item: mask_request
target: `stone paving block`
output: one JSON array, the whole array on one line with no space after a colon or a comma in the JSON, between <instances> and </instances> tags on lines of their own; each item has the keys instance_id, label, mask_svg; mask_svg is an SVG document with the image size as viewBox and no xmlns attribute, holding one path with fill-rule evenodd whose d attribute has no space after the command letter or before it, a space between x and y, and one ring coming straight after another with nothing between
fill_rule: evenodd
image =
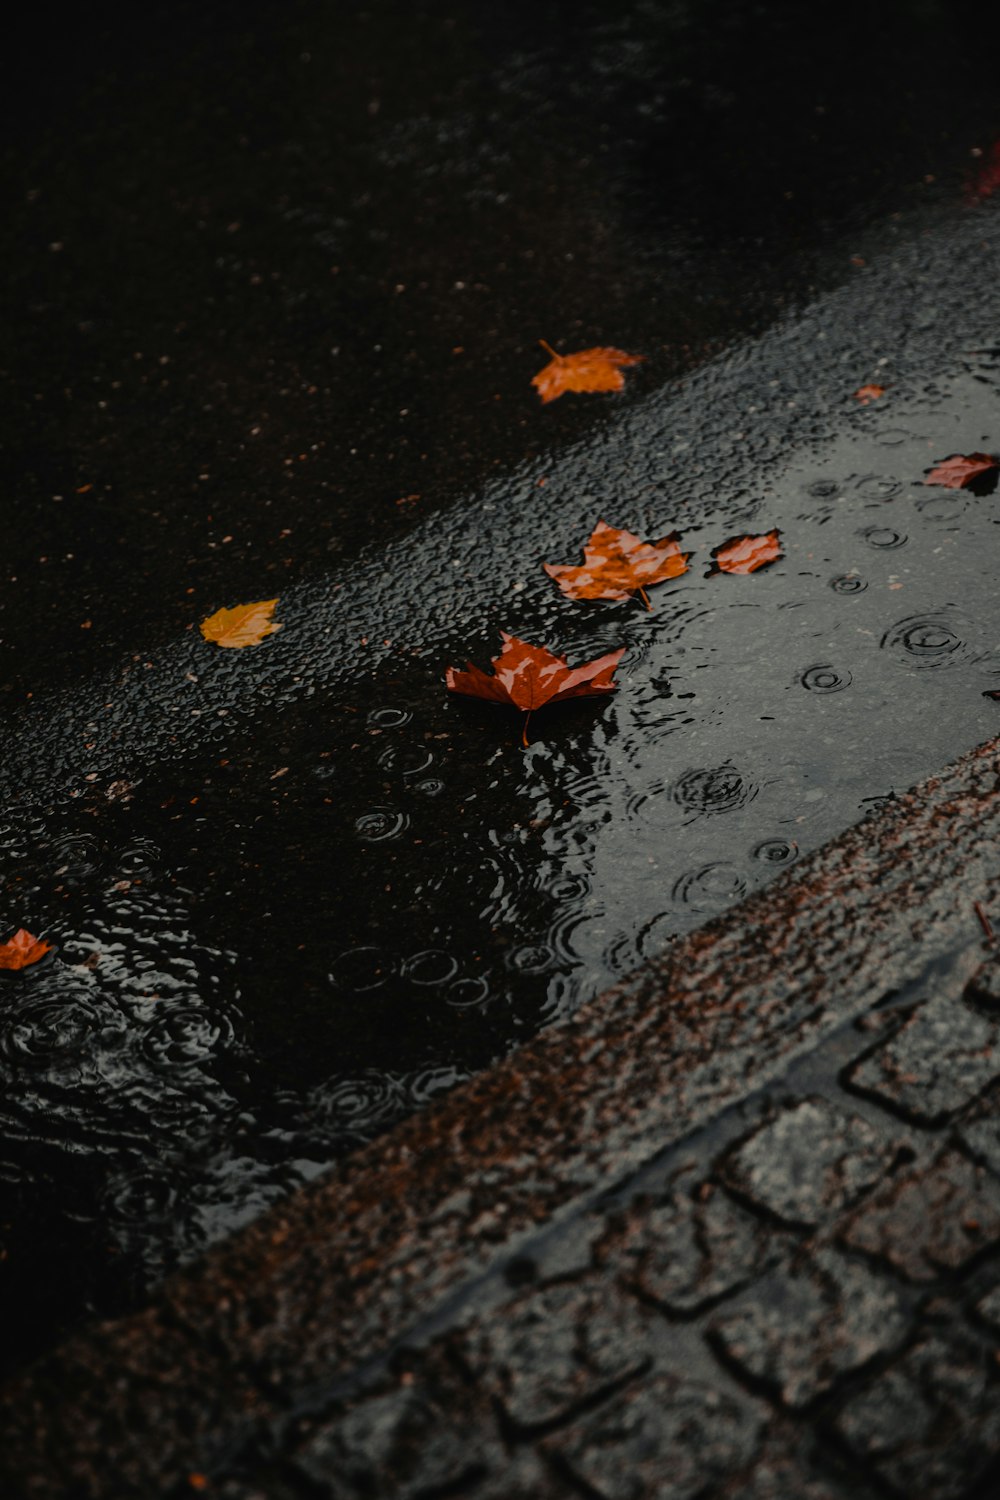
<instances>
[{"instance_id":1,"label":"stone paving block","mask_svg":"<svg viewBox=\"0 0 1000 1500\"><path fill-rule=\"evenodd\" d=\"M752 1202L792 1225L810 1227L841 1210L880 1180L898 1152L899 1143L884 1140L871 1124L854 1114L848 1114L819 1097L809 1097L782 1109L773 1120L763 1125L726 1155L721 1166L725 1180Z\"/></svg>"},{"instance_id":2,"label":"stone paving block","mask_svg":"<svg viewBox=\"0 0 1000 1500\"><path fill-rule=\"evenodd\" d=\"M773 1272L714 1317L709 1326L709 1337L745 1374L774 1391L786 1407L801 1408L831 1388L839 1378L899 1344L907 1328L907 1315L897 1291L866 1269L827 1249L801 1258Z\"/></svg>"},{"instance_id":3,"label":"stone paving block","mask_svg":"<svg viewBox=\"0 0 1000 1500\"><path fill-rule=\"evenodd\" d=\"M935 1126L945 1122L1000 1076L999 1027L960 1002L933 999L919 1009L885 1045L857 1061L847 1072L847 1086L873 1098L920 1124Z\"/></svg>"},{"instance_id":4,"label":"stone paving block","mask_svg":"<svg viewBox=\"0 0 1000 1500\"><path fill-rule=\"evenodd\" d=\"M983 1005L1000 1010L1000 953L993 953L973 974L968 983L966 991L970 998Z\"/></svg>"},{"instance_id":5,"label":"stone paving block","mask_svg":"<svg viewBox=\"0 0 1000 1500\"><path fill-rule=\"evenodd\" d=\"M981 1160L994 1175L1000 1177L1000 1094L994 1093L978 1103L970 1115L956 1123L955 1130L958 1138L972 1154Z\"/></svg>"},{"instance_id":6,"label":"stone paving block","mask_svg":"<svg viewBox=\"0 0 1000 1500\"><path fill-rule=\"evenodd\" d=\"M329 1500L383 1500L409 1500L455 1485L487 1469L488 1433L482 1422L460 1424L414 1387L401 1386L370 1398L318 1429L292 1458L292 1469L307 1478Z\"/></svg>"},{"instance_id":7,"label":"stone paving block","mask_svg":"<svg viewBox=\"0 0 1000 1500\"><path fill-rule=\"evenodd\" d=\"M568 1432L547 1440L545 1450L558 1455L574 1476L601 1500L694 1500L735 1470L749 1464L759 1443L763 1415L757 1405L738 1401L708 1386L684 1382L671 1375L660 1375L625 1393L581 1421Z\"/></svg>"},{"instance_id":8,"label":"stone paving block","mask_svg":"<svg viewBox=\"0 0 1000 1500\"><path fill-rule=\"evenodd\" d=\"M902 1495L922 1500L961 1500L1000 1456L1000 1386L996 1364L988 1351L961 1335L948 1339L934 1334L916 1345L899 1361L846 1403L835 1420L835 1429L854 1452Z\"/></svg>"},{"instance_id":9,"label":"stone paving block","mask_svg":"<svg viewBox=\"0 0 1000 1500\"><path fill-rule=\"evenodd\" d=\"M645 1210L634 1207L617 1250L623 1278L667 1311L688 1317L756 1276L777 1260L785 1243L781 1236L768 1230L737 1205L720 1188L705 1182L693 1197L678 1191L662 1204Z\"/></svg>"},{"instance_id":10,"label":"stone paving block","mask_svg":"<svg viewBox=\"0 0 1000 1500\"><path fill-rule=\"evenodd\" d=\"M579 1491L570 1482L557 1474L531 1450L521 1450L499 1466L484 1482L469 1493L469 1500L579 1500Z\"/></svg>"},{"instance_id":11,"label":"stone paving block","mask_svg":"<svg viewBox=\"0 0 1000 1500\"><path fill-rule=\"evenodd\" d=\"M532 1289L466 1331L459 1345L460 1356L482 1388L499 1396L510 1419L521 1429L539 1428L570 1414L582 1402L648 1367L652 1357L648 1333L650 1317L609 1282L554 1286L542 1290Z\"/></svg>"},{"instance_id":12,"label":"stone paving block","mask_svg":"<svg viewBox=\"0 0 1000 1500\"><path fill-rule=\"evenodd\" d=\"M749 1469L741 1471L730 1478L720 1490L713 1492L713 1500L865 1500L868 1492L862 1491L852 1482L849 1490L807 1472L797 1458L787 1452L773 1451L768 1443Z\"/></svg>"},{"instance_id":13,"label":"stone paving block","mask_svg":"<svg viewBox=\"0 0 1000 1500\"><path fill-rule=\"evenodd\" d=\"M990 1328L996 1335L1000 1336L1000 1285L977 1302L975 1312Z\"/></svg>"},{"instance_id":14,"label":"stone paving block","mask_svg":"<svg viewBox=\"0 0 1000 1500\"><path fill-rule=\"evenodd\" d=\"M838 1238L845 1244L887 1262L913 1282L925 1282L943 1274L960 1272L979 1252L1000 1241L1000 1187L989 1174L956 1151L945 1150L929 1165L920 1165L894 1179L856 1210L838 1229Z\"/></svg>"}]
</instances>

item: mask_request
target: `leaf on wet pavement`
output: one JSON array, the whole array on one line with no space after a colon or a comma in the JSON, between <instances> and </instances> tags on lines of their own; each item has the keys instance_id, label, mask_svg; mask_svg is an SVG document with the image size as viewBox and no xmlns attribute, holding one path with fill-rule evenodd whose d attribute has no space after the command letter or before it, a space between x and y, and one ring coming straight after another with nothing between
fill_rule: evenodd
<instances>
[{"instance_id":1,"label":"leaf on wet pavement","mask_svg":"<svg viewBox=\"0 0 1000 1500\"><path fill-rule=\"evenodd\" d=\"M253 602L229 608L222 608L201 622L200 629L205 639L222 647L238 649L257 644L267 636L282 628L281 624L273 621L273 612L279 600L275 599Z\"/></svg>"},{"instance_id":2,"label":"leaf on wet pavement","mask_svg":"<svg viewBox=\"0 0 1000 1500\"><path fill-rule=\"evenodd\" d=\"M964 488L972 484L977 480L1000 469L1000 461L995 455L978 452L967 455L955 454L926 472L925 485L936 485L955 489Z\"/></svg>"},{"instance_id":3,"label":"leaf on wet pavement","mask_svg":"<svg viewBox=\"0 0 1000 1500\"><path fill-rule=\"evenodd\" d=\"M872 383L863 385L853 393L855 398L863 405L867 405L880 398L886 393L886 387Z\"/></svg>"},{"instance_id":4,"label":"leaf on wet pavement","mask_svg":"<svg viewBox=\"0 0 1000 1500\"><path fill-rule=\"evenodd\" d=\"M717 573L750 574L784 556L779 541L781 533L777 528L765 534L740 536L731 539L712 551L712 564L706 576L712 576Z\"/></svg>"},{"instance_id":5,"label":"leaf on wet pavement","mask_svg":"<svg viewBox=\"0 0 1000 1500\"><path fill-rule=\"evenodd\" d=\"M583 549L584 561L581 566L544 563L543 568L569 598L581 600L625 600L638 592L649 609L645 590L648 586L678 577L686 572L690 553L682 552L677 532L648 544L631 532L613 527L600 519Z\"/></svg>"},{"instance_id":6,"label":"leaf on wet pavement","mask_svg":"<svg viewBox=\"0 0 1000 1500\"><path fill-rule=\"evenodd\" d=\"M644 357L629 354L613 347L595 347L567 355L559 355L542 339L541 345L553 356L550 363L534 376L531 383L538 391L543 403L551 402L567 392L604 392L621 390L625 384L621 369L642 362Z\"/></svg>"},{"instance_id":7,"label":"leaf on wet pavement","mask_svg":"<svg viewBox=\"0 0 1000 1500\"><path fill-rule=\"evenodd\" d=\"M469 663L466 669L447 668L445 676L447 688L453 692L511 705L528 714L552 702L612 692L616 686L612 676L626 648L618 649L576 667L570 667L566 659L543 647L531 645L501 630L504 645L501 653L491 661L495 671L492 675ZM527 720L522 743L527 745Z\"/></svg>"},{"instance_id":8,"label":"leaf on wet pavement","mask_svg":"<svg viewBox=\"0 0 1000 1500\"><path fill-rule=\"evenodd\" d=\"M14 971L19 971L35 963L52 949L52 945L37 938L25 929L21 928L5 943L0 946L0 969Z\"/></svg>"},{"instance_id":9,"label":"leaf on wet pavement","mask_svg":"<svg viewBox=\"0 0 1000 1500\"><path fill-rule=\"evenodd\" d=\"M973 201L989 198L1000 189L1000 141L995 141L981 157L982 163L969 185L968 196Z\"/></svg>"}]
</instances>

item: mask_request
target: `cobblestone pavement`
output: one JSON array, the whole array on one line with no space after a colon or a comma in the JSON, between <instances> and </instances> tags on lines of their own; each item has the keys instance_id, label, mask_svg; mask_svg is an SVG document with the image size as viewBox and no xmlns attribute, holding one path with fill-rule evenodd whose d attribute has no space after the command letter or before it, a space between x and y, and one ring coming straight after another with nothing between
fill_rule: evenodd
<instances>
[{"instance_id":1,"label":"cobblestone pavement","mask_svg":"<svg viewBox=\"0 0 1000 1500\"><path fill-rule=\"evenodd\" d=\"M272 1448L243 1455L246 1480L230 1475L216 1490L228 1500L320 1495L330 1497L466 1495L475 1500L583 1496L614 1500L724 1500L818 1500L884 1494L929 1500L995 1495L1000 1478L1000 1109L996 956L990 954L968 982L954 967L939 963L920 982L884 999L776 1081L645 1170L629 1187L530 1243L435 1333L399 1348L335 1405L317 1403L288 1424Z\"/></svg>"},{"instance_id":2,"label":"cobblestone pavement","mask_svg":"<svg viewBox=\"0 0 1000 1500\"><path fill-rule=\"evenodd\" d=\"M741 928L717 922L672 949L673 970L651 969L368 1150L353 1167L276 1211L172 1284L145 1314L80 1335L9 1388L0 1453L0 1492L9 1497L218 1496L225 1500L545 1500L876 1500L993 1500L1000 1479L1000 952L975 918L997 910L998 744L995 740L817 855L743 907ZM720 971L730 987L712 998Z\"/></svg>"}]
</instances>

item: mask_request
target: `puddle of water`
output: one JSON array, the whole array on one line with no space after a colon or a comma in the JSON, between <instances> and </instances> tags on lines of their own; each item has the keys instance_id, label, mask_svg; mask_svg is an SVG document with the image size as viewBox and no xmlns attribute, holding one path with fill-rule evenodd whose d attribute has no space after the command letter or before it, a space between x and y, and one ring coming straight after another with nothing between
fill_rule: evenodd
<instances>
[{"instance_id":1,"label":"puddle of water","mask_svg":"<svg viewBox=\"0 0 1000 1500\"><path fill-rule=\"evenodd\" d=\"M748 529L782 529L784 558L753 577L705 577L710 550L732 533L732 513L701 502L692 521L665 507L650 535L679 526L696 553L690 575L653 592L653 605L572 605L544 594L523 599L520 618L547 630L552 611L573 660L625 645L618 694L537 714L528 752L522 752L518 715L444 693L441 661L414 657L383 665L373 677L256 715L245 735L138 786L87 794L67 808L17 813L0 836L0 866L8 921L43 928L58 950L25 976L0 976L0 1175L13 1347L28 1348L82 1308L115 1311L175 1264L549 1022L557 1022L678 936L728 908L871 809L996 729L996 705L981 695L1000 684L1000 617L995 598L998 500L919 484L930 461L964 446L995 449L994 391L978 366L904 418L869 412L815 459L798 457L768 473L768 496L740 502ZM41 1318L35 1289L56 1287ZM469 647L485 664L487 641Z\"/></svg>"}]
</instances>

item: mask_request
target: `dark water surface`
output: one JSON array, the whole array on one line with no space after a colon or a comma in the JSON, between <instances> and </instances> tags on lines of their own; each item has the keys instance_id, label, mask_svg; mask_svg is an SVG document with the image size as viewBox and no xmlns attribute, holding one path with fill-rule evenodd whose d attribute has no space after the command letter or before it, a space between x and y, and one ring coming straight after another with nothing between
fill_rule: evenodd
<instances>
[{"instance_id":1,"label":"dark water surface","mask_svg":"<svg viewBox=\"0 0 1000 1500\"><path fill-rule=\"evenodd\" d=\"M3 236L11 265L3 438L8 514L0 631L3 922L46 935L56 951L23 976L0 976L0 1363L12 1367L86 1312L127 1307L169 1267L617 979L996 727L1000 671L996 495L923 487L923 470L954 451L1000 450L1000 231L993 202L969 204L962 188L1000 121L998 94L974 65L987 41L958 6L829 7L805 22L796 6L723 5L342 7L302 4L90 17L47 78L24 90L5 163L19 182ZM625 645L616 697L538 714L523 753L518 716L444 694L444 665L494 655L502 627L583 658ZM693 569L642 605L573 605L541 574L540 560L573 561L598 516L653 536L680 529ZM609 341L648 356L621 398L567 398L542 411L529 384L539 335L573 347ZM189 626L220 605L275 594L283 631L246 653L209 648ZM736 532L778 526L785 557L755 577L705 577L711 550ZM863 409L851 392L874 379L888 395Z\"/></svg>"}]
</instances>

